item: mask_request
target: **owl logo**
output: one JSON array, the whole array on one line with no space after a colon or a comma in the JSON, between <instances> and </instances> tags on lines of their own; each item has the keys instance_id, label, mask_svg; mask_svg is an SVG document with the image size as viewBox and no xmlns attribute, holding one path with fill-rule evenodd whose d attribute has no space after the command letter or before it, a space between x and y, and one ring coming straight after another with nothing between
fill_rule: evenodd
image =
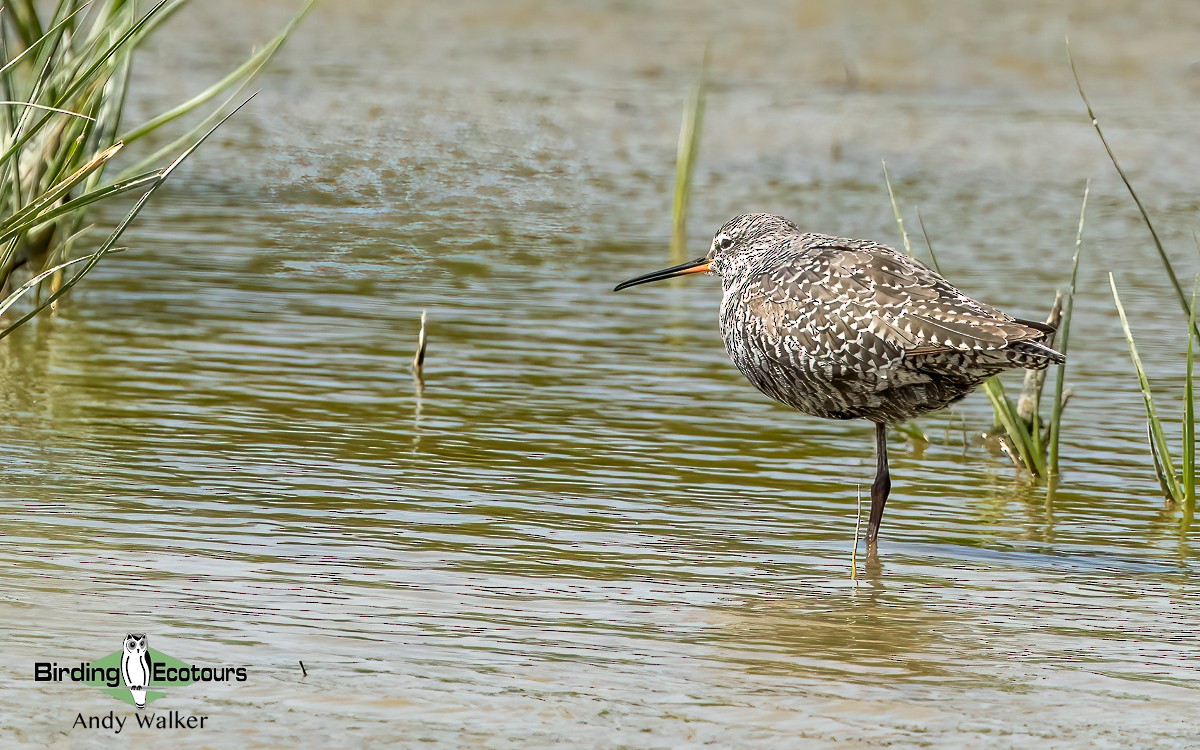
<instances>
[{"instance_id":1,"label":"owl logo","mask_svg":"<svg viewBox=\"0 0 1200 750\"><path fill-rule=\"evenodd\" d=\"M137 709L142 710L146 705L146 694L152 671L152 663L148 651L147 636L143 634L127 634L123 642L123 651L121 659L121 674L125 685L129 689Z\"/></svg>"}]
</instances>

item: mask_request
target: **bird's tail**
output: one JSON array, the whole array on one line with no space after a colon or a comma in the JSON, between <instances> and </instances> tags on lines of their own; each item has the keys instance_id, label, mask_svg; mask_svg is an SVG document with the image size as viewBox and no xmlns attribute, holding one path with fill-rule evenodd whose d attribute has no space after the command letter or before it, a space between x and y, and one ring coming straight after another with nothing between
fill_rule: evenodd
<instances>
[{"instance_id":1,"label":"bird's tail","mask_svg":"<svg viewBox=\"0 0 1200 750\"><path fill-rule=\"evenodd\" d=\"M1051 364L1064 364L1066 360L1063 354L1052 348L1058 326L1050 322L1045 323L1017 318L1014 322L1042 333L1041 337L1024 339L1012 343L1008 348L1018 356L1013 359L1013 363L1027 369L1042 369Z\"/></svg>"},{"instance_id":2,"label":"bird's tail","mask_svg":"<svg viewBox=\"0 0 1200 750\"><path fill-rule=\"evenodd\" d=\"M1029 339L1012 343L1008 348L1016 355L1013 359L1013 363L1027 369L1042 369L1051 364L1065 364L1066 356L1038 340Z\"/></svg>"}]
</instances>

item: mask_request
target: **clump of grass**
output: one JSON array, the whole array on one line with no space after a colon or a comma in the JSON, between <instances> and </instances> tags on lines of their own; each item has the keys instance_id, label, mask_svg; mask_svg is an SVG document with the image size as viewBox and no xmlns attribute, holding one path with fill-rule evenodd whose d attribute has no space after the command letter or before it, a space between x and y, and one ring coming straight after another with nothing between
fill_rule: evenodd
<instances>
[{"instance_id":1,"label":"clump of grass","mask_svg":"<svg viewBox=\"0 0 1200 750\"><path fill-rule=\"evenodd\" d=\"M161 0L144 13L127 0L60 0L51 6L31 0L16 0L0 5L0 207L0 291L9 292L0 306L2 314L28 293L49 281L49 292L0 333L4 337L49 306L83 278L103 257L116 251L118 239L165 180L236 108L232 105L312 6L312 1L282 32L227 76L194 97L140 125L121 131L134 53L167 19L187 4L189 0ZM134 163L115 176L108 174L110 162L137 141L190 114L222 94L226 98L174 140L153 152L134 156ZM140 196L123 220L101 242L89 243L87 218L92 205L127 194ZM30 277L18 285L19 275Z\"/></svg>"},{"instance_id":2,"label":"clump of grass","mask_svg":"<svg viewBox=\"0 0 1200 750\"><path fill-rule=\"evenodd\" d=\"M1181 452L1183 461L1178 467L1172 456L1169 442L1152 393L1148 377L1137 349L1134 337L1118 293L1114 277L1110 272L1109 281L1114 301L1130 351L1130 355L1138 380L1147 417L1147 429L1155 472L1165 497L1184 506L1184 514L1181 529L1186 531L1190 527L1196 504L1195 479L1195 418L1193 376L1194 351L1196 338L1195 327L1194 296L1191 307L1186 362Z\"/></svg>"},{"instance_id":3,"label":"clump of grass","mask_svg":"<svg viewBox=\"0 0 1200 750\"><path fill-rule=\"evenodd\" d=\"M704 114L709 53L706 46L699 77L684 111L679 137L677 152L676 176L672 215L672 236L670 250L673 262L682 262L689 258L687 248L687 215Z\"/></svg>"}]
</instances>

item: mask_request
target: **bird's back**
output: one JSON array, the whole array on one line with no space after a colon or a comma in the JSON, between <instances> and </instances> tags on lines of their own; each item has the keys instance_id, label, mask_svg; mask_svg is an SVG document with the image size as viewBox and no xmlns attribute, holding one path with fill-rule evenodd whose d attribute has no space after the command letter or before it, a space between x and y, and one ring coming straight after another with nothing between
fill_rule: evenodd
<instances>
[{"instance_id":1,"label":"bird's back","mask_svg":"<svg viewBox=\"0 0 1200 750\"><path fill-rule=\"evenodd\" d=\"M954 403L997 372L1013 367L1040 368L1064 358L1041 341L1054 330L1044 324L1022 321L965 295L934 271L889 247L869 241L799 233L783 238L769 261L726 283L720 321L723 338L734 363L764 394L807 413L834 419L865 418L884 423L898 422Z\"/></svg>"}]
</instances>

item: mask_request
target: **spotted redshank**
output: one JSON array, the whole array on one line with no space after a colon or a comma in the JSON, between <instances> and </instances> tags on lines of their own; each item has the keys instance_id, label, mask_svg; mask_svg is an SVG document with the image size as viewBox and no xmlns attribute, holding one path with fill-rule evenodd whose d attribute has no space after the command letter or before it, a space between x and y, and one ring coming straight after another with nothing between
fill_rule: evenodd
<instances>
[{"instance_id":1,"label":"spotted redshank","mask_svg":"<svg viewBox=\"0 0 1200 750\"><path fill-rule=\"evenodd\" d=\"M732 218L716 233L707 256L622 282L614 290L688 274L709 273L719 276L724 290L718 319L724 344L734 364L752 384L769 397L806 414L829 419L865 419L874 423L877 472L872 487L867 542L874 549L891 484L886 444L887 427L948 406L960 400L993 375L1010 368L1040 369L1066 359L1043 341L1055 328L1042 323L1019 319L972 299L920 262L880 243L803 232L787 218L753 213Z\"/></svg>"}]
</instances>

